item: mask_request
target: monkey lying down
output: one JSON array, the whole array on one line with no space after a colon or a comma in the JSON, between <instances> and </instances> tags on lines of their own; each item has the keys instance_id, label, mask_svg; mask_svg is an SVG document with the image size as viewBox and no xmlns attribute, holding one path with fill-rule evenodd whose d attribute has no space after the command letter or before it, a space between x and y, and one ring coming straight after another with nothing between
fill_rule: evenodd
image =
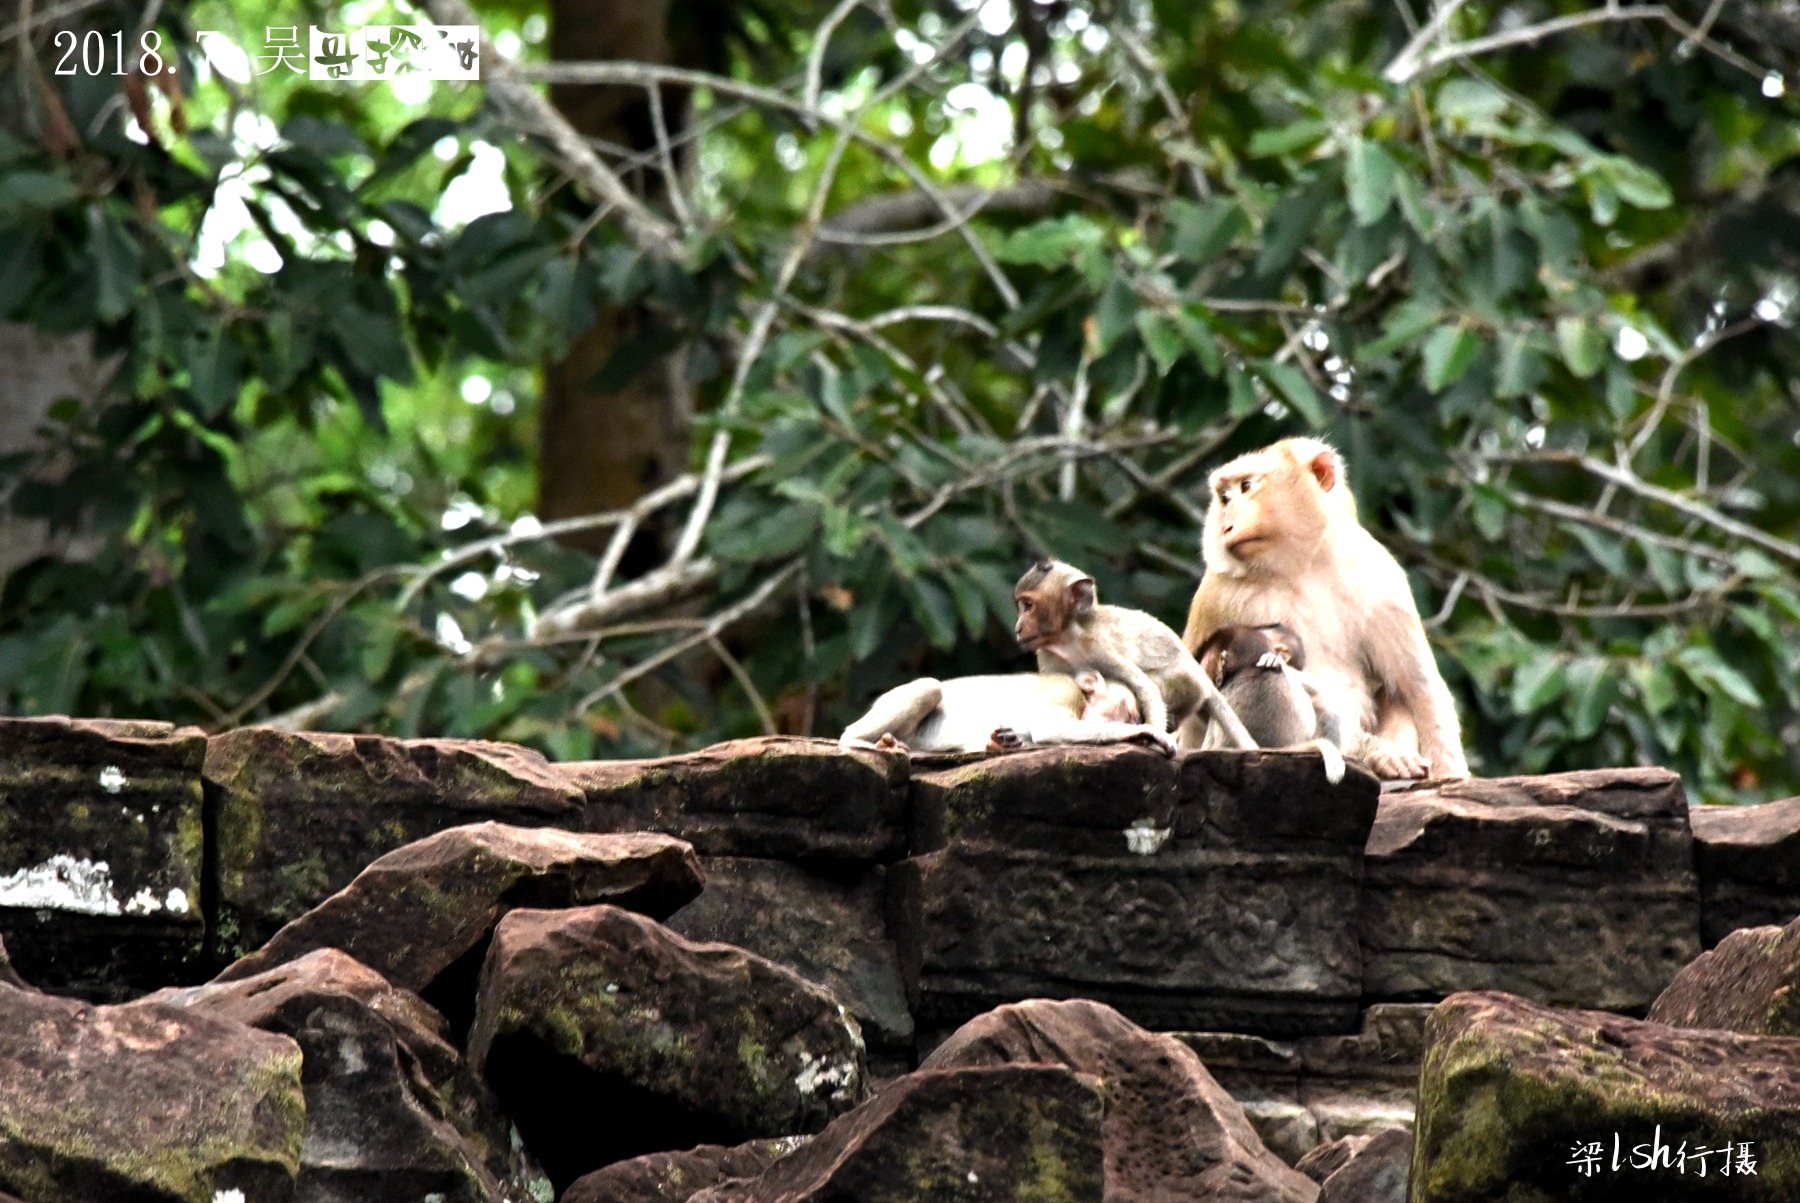
<instances>
[{"instance_id":1,"label":"monkey lying down","mask_svg":"<svg viewBox=\"0 0 1800 1203\"><path fill-rule=\"evenodd\" d=\"M866 714L846 728L839 740L842 747L869 747L925 753L992 752L1046 744L1138 742L1173 757L1176 745L1168 733L1140 723L1136 699L1127 687L1090 671L1071 676L1056 674L1014 674L914 680L880 695Z\"/></svg>"},{"instance_id":2,"label":"monkey lying down","mask_svg":"<svg viewBox=\"0 0 1800 1203\"><path fill-rule=\"evenodd\" d=\"M1341 750L1341 722L1335 709L1327 703L1324 686L1305 671L1305 648L1297 633L1282 623L1257 626L1236 625L1219 628L1199 649L1198 661L1203 671L1214 682L1258 746L1269 748L1304 746L1315 748L1324 760L1326 778L1335 785L1345 777L1345 763ZM1228 746L1216 724L1208 724L1203 749Z\"/></svg>"}]
</instances>

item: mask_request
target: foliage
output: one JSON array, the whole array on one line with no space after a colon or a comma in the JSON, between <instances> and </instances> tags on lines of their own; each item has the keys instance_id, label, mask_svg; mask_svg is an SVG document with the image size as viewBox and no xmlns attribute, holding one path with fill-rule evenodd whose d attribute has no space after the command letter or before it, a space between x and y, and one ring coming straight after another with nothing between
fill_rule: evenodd
<instances>
[{"instance_id":1,"label":"foliage","mask_svg":"<svg viewBox=\"0 0 1800 1203\"><path fill-rule=\"evenodd\" d=\"M1103 596L1179 620L1196 579L1206 469L1285 433L1319 432L1345 450L1364 517L1405 563L1463 713L1475 771L1493 774L1639 762L1674 766L1710 801L1791 795L1800 607L1791 309L1800 254L1792 165L1800 128L1783 88L1782 42L1715 11L1702 29L1606 18L1600 10L1448 4L1435 11L1318 0L1133 5L987 2L769 10L743 24L730 70L711 77L626 63L588 67L587 79L696 88L682 144L602 156L614 179L689 155L680 188L631 225L595 213L556 173L605 184L460 94L404 119L359 92L298 86L254 100L282 125L265 146L229 136L244 110L199 87L179 135L163 102L154 145L133 143L104 111L113 80L71 81L61 100L83 145L58 147L52 121L0 148L0 315L58 330L93 329L123 360L118 398L95 415L66 409L43 456L13 464L12 507L95 532L98 554L42 561L13 575L0 602L0 706L237 722L296 709L321 726L524 739L561 756L640 754L762 729L835 731L877 690L908 676L1012 667L1010 583L1029 557L1051 551L1093 571ZM623 514L596 516L616 545L660 515L675 529L667 561L635 577L558 546L526 511L533 367L606 306L638 306L657 318L601 372L618 381L676 348L703 395L693 474ZM447 137L507 147L516 208L443 229L428 200L461 167L425 153ZM195 275L195 237L232 178L283 267ZM511 416L454 400L470 372L525 403ZM1589 22L1540 42L1525 25L1560 14ZM284 234L277 200L308 234Z\"/></svg>"}]
</instances>

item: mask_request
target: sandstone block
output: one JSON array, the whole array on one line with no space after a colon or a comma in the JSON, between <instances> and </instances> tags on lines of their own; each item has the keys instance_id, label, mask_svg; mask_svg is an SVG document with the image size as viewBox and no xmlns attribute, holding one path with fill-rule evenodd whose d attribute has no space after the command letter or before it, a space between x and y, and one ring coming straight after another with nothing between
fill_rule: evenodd
<instances>
[{"instance_id":1,"label":"sandstone block","mask_svg":"<svg viewBox=\"0 0 1800 1203\"><path fill-rule=\"evenodd\" d=\"M1800 915L1800 798L1749 806L1700 806L1690 810L1701 899L1702 941L1710 948L1738 928L1768 925L1786 925Z\"/></svg>"}]
</instances>

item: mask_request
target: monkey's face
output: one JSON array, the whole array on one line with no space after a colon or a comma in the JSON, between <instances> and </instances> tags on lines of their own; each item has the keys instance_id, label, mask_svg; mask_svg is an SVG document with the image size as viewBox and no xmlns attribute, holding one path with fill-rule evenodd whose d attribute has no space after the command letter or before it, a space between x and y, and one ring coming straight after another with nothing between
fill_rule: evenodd
<instances>
[{"instance_id":1,"label":"monkey's face","mask_svg":"<svg viewBox=\"0 0 1800 1203\"><path fill-rule=\"evenodd\" d=\"M1063 625L1060 609L1051 598L1043 597L1036 593L1020 591L1015 597L1018 615L1015 625L1015 635L1021 646L1028 651L1035 651L1053 638Z\"/></svg>"},{"instance_id":2,"label":"monkey's face","mask_svg":"<svg viewBox=\"0 0 1800 1203\"><path fill-rule=\"evenodd\" d=\"M1121 683L1107 680L1098 672L1088 670L1077 675L1076 683L1082 690L1085 700L1081 717L1083 721L1137 724L1141 721L1139 708L1135 696L1129 688Z\"/></svg>"},{"instance_id":3,"label":"monkey's face","mask_svg":"<svg viewBox=\"0 0 1800 1203\"><path fill-rule=\"evenodd\" d=\"M1043 561L1027 572L1015 587L1015 603L1018 609L1015 634L1022 647L1029 652L1042 649L1062 638L1072 618L1083 619L1093 611L1097 599L1093 580L1071 566L1058 561Z\"/></svg>"},{"instance_id":4,"label":"monkey's face","mask_svg":"<svg viewBox=\"0 0 1800 1203\"><path fill-rule=\"evenodd\" d=\"M1285 443L1241 457L1217 470L1211 477L1212 492L1204 530L1204 548L1209 565L1247 565L1286 548L1309 548L1324 530L1321 486L1313 474L1295 459Z\"/></svg>"}]
</instances>

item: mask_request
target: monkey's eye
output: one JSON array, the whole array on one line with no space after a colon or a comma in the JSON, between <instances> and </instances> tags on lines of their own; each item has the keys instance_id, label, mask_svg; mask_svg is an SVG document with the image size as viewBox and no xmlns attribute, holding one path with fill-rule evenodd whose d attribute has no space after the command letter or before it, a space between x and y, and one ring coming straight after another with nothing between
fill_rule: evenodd
<instances>
[{"instance_id":1,"label":"monkey's eye","mask_svg":"<svg viewBox=\"0 0 1800 1203\"><path fill-rule=\"evenodd\" d=\"M1239 482L1239 494L1245 494L1250 492L1255 482L1254 478L1246 478Z\"/></svg>"}]
</instances>

